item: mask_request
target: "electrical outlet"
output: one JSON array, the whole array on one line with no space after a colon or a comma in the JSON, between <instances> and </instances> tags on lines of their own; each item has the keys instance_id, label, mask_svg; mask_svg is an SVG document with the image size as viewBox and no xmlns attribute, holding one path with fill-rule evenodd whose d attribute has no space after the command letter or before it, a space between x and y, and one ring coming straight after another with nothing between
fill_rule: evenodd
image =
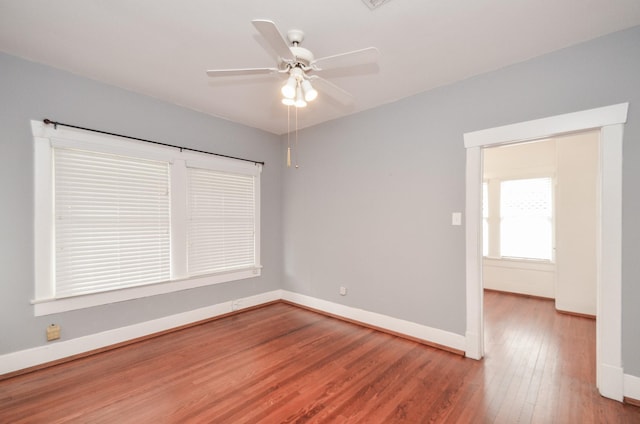
<instances>
[{"instance_id":1,"label":"electrical outlet","mask_svg":"<svg viewBox=\"0 0 640 424\"><path fill-rule=\"evenodd\" d=\"M347 288L343 286L341 286L339 291L340 295L345 296L347 293Z\"/></svg>"},{"instance_id":2,"label":"electrical outlet","mask_svg":"<svg viewBox=\"0 0 640 424\"><path fill-rule=\"evenodd\" d=\"M55 340L60 338L60 326L56 324L52 324L47 327L46 331L47 337L47 341L50 341Z\"/></svg>"}]
</instances>

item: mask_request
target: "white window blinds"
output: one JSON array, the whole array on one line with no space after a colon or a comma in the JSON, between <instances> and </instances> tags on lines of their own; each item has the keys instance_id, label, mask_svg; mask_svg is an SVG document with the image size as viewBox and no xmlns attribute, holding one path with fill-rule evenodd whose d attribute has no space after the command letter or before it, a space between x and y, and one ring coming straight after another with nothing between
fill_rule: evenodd
<instances>
[{"instance_id":1,"label":"white window blinds","mask_svg":"<svg viewBox=\"0 0 640 424\"><path fill-rule=\"evenodd\" d=\"M168 163L129 157L70 149L56 148L54 152L55 205L55 294L57 298L129 287L170 280L170 227L169 170Z\"/></svg>"},{"instance_id":2,"label":"white window blinds","mask_svg":"<svg viewBox=\"0 0 640 424\"><path fill-rule=\"evenodd\" d=\"M207 274L252 267L256 267L256 252L255 237L256 221L255 176L240 174L188 167L188 276Z\"/></svg>"}]
</instances>

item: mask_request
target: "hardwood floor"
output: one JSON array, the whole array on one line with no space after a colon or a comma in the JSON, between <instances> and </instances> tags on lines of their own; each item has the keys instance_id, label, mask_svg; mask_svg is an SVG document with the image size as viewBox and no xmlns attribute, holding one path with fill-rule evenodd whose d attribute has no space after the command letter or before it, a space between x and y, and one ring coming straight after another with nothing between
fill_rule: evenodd
<instances>
[{"instance_id":1,"label":"hardwood floor","mask_svg":"<svg viewBox=\"0 0 640 424\"><path fill-rule=\"evenodd\" d=\"M640 423L640 408L601 398L595 388L595 320L555 313L552 301L486 292L486 359L476 361L285 304L275 304L0 382L0 423L291 423L295 422L352 423Z\"/></svg>"}]
</instances>

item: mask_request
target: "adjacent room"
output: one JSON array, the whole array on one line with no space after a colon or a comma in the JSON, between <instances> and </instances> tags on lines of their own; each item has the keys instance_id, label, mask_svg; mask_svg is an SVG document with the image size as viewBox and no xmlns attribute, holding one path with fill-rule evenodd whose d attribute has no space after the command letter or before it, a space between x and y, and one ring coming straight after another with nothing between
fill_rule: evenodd
<instances>
[{"instance_id":1,"label":"adjacent room","mask_svg":"<svg viewBox=\"0 0 640 424\"><path fill-rule=\"evenodd\" d=\"M423 2L400 0L330 0L322 2L200 1L0 0L0 144L6 160L0 168L2 281L0 285L0 423L187 422L218 423L343 422L382 423L640 422L640 225L633 219L640 214L640 78L640 3L635 0Z\"/></svg>"}]
</instances>

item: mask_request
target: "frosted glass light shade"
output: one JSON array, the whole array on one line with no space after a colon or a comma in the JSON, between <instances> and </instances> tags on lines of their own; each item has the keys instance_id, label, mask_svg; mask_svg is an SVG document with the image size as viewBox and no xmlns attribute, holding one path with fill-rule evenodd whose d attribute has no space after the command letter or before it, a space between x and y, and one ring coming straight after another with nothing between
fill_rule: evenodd
<instances>
[{"instance_id":1,"label":"frosted glass light shade","mask_svg":"<svg viewBox=\"0 0 640 424\"><path fill-rule=\"evenodd\" d=\"M301 84L302 89L304 93L304 98L307 102L312 101L317 98L318 94L318 92L316 91L308 80L303 80Z\"/></svg>"},{"instance_id":2,"label":"frosted glass light shade","mask_svg":"<svg viewBox=\"0 0 640 424\"><path fill-rule=\"evenodd\" d=\"M288 78L288 79L286 83L281 89L282 95L286 98L290 99L294 99L296 96L297 81L295 77L293 75Z\"/></svg>"}]
</instances>

